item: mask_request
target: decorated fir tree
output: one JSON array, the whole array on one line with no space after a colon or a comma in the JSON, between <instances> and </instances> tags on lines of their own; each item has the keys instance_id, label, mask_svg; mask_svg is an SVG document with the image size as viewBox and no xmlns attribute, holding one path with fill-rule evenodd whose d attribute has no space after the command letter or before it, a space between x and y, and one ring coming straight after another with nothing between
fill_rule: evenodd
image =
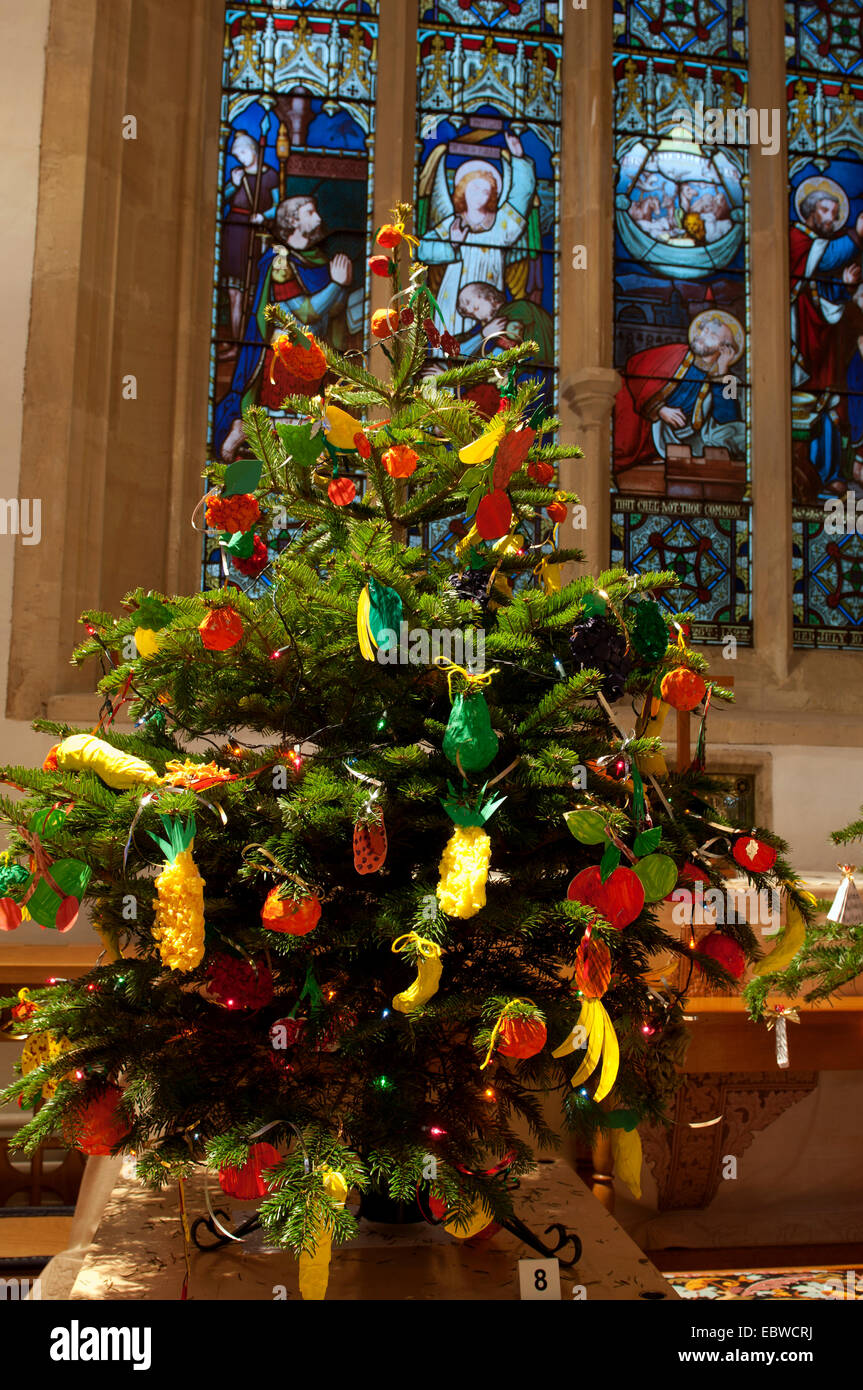
<instances>
[{"instance_id":1,"label":"decorated fir tree","mask_svg":"<svg viewBox=\"0 0 863 1390\"><path fill-rule=\"evenodd\" d=\"M637 1123L662 1118L685 1046L682 991L648 981L652 955L672 950L697 974L729 986L757 945L747 925L721 927L703 954L658 925L658 904L680 884L723 883L702 770L663 778L658 733L667 704L692 710L710 699L704 658L684 646L682 625L662 601L677 577L659 573L567 577L579 555L558 540L575 496L556 489L557 462L579 452L557 442L557 425L526 343L487 360L457 361L459 344L442 332L424 267L412 260L403 207L380 235L394 298L372 321L373 352L343 358L274 309L274 354L293 385L287 424L252 408L244 419L249 458L210 469L206 521L222 535L225 586L190 596L130 594L124 616L89 611L76 660L102 662L103 717L93 733L39 721L56 739L43 769L6 769L24 797L0 799L16 864L6 866L0 921L12 930L26 907L46 928L69 928L82 902L108 948L105 960L81 980L58 982L15 1004L15 1031L31 1036L29 1068L5 1095L39 1107L17 1137L26 1147L59 1130L90 1153L133 1150L142 1179L160 1186L207 1163L231 1190L259 1196L269 1239L302 1255L303 1293L321 1297L330 1242L351 1233L350 1190L436 1200L453 1235L466 1237L512 1209L507 1177L532 1168L531 1142L552 1143L548 1115L589 1141L601 1129L627 1133L637 1175ZM796 885L776 840L759 831L776 862L743 864L755 886Z\"/></svg>"}]
</instances>

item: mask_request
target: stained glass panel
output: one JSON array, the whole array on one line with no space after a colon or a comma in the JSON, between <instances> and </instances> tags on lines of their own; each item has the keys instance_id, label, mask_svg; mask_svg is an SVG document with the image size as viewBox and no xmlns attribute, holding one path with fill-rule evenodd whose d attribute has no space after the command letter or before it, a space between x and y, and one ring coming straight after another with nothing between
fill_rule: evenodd
<instances>
[{"instance_id":1,"label":"stained glass panel","mask_svg":"<svg viewBox=\"0 0 863 1390\"><path fill-rule=\"evenodd\" d=\"M557 393L557 340L563 0L418 0L419 94L417 136L416 209L419 258L430 266L430 284L440 308L442 325L459 340L462 359L483 355L492 357L521 342L534 341L538 348L520 376L542 379L548 401L553 404ZM500 404L500 390L490 382L469 393L488 415ZM455 533L449 529L424 538L438 551L451 548ZM432 374L446 363L441 352L433 354L427 369Z\"/></svg>"},{"instance_id":2,"label":"stained glass panel","mask_svg":"<svg viewBox=\"0 0 863 1390\"><path fill-rule=\"evenodd\" d=\"M742 0L672 3L615 4L615 364L624 381L615 403L613 423L614 561L636 571L669 568L680 574L680 586L666 596L668 607L693 612L693 639L709 643L732 633L739 642L751 643L751 538L749 448L750 393L749 384L748 144L762 133L752 125L746 99L745 8Z\"/></svg>"},{"instance_id":3,"label":"stained glass panel","mask_svg":"<svg viewBox=\"0 0 863 1390\"><path fill-rule=\"evenodd\" d=\"M794 638L796 646L863 647L863 543L857 531L857 504L863 493L863 282L860 277L863 242L863 76L861 28L863 10L856 0L840 0L828 7L810 3L786 3L786 49L788 60L788 112L791 334Z\"/></svg>"},{"instance_id":4,"label":"stained glass panel","mask_svg":"<svg viewBox=\"0 0 863 1390\"><path fill-rule=\"evenodd\" d=\"M289 5L273 2L225 4L219 223L216 246L211 351L210 454L225 462L247 453L241 414L249 404L262 405L278 420L288 388L269 345L273 330L265 315L268 304L281 303L315 334L346 350L363 346L368 318L368 230L371 220L377 45L377 0L303 0ZM219 550L212 545L204 563L209 583L217 581Z\"/></svg>"}]
</instances>

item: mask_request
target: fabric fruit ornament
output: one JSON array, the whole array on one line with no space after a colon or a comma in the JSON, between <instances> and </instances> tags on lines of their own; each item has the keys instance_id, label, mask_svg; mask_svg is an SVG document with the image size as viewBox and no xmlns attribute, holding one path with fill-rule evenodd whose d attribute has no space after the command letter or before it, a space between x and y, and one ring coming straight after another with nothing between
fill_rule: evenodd
<instances>
[{"instance_id":1,"label":"fabric fruit ornament","mask_svg":"<svg viewBox=\"0 0 863 1390\"><path fill-rule=\"evenodd\" d=\"M747 966L745 953L738 943L718 930L713 930L697 944L697 952L709 957L721 966L736 979L741 979Z\"/></svg>"},{"instance_id":2,"label":"fabric fruit ornament","mask_svg":"<svg viewBox=\"0 0 863 1390\"><path fill-rule=\"evenodd\" d=\"M18 912L26 907L27 913L39 926L54 928L61 932L69 931L77 920L81 900L85 893L91 877L91 869L79 860L65 859L49 862L40 847L37 857L37 867L32 878L30 888L24 893Z\"/></svg>"},{"instance_id":3,"label":"fabric fruit ornament","mask_svg":"<svg viewBox=\"0 0 863 1390\"><path fill-rule=\"evenodd\" d=\"M566 520L567 510L565 503L559 500L555 500L546 508L546 512L550 520L556 525L562 524Z\"/></svg>"},{"instance_id":4,"label":"fabric fruit ornament","mask_svg":"<svg viewBox=\"0 0 863 1390\"><path fill-rule=\"evenodd\" d=\"M260 519L261 514L258 502L252 494L238 494L226 497L214 495L207 499L205 515L207 525L210 529L232 534L249 532Z\"/></svg>"},{"instance_id":5,"label":"fabric fruit ornament","mask_svg":"<svg viewBox=\"0 0 863 1390\"><path fill-rule=\"evenodd\" d=\"M611 956L609 948L605 942L594 937L589 927L578 946L576 951L575 974L576 985L586 999L600 999L608 989L611 976Z\"/></svg>"},{"instance_id":6,"label":"fabric fruit ornament","mask_svg":"<svg viewBox=\"0 0 863 1390\"><path fill-rule=\"evenodd\" d=\"M227 1009L255 1009L266 1006L272 999L274 990L272 973L263 961L250 962L224 953L218 953L213 959L207 971L210 992Z\"/></svg>"},{"instance_id":7,"label":"fabric fruit ornament","mask_svg":"<svg viewBox=\"0 0 863 1390\"><path fill-rule=\"evenodd\" d=\"M662 699L673 708L682 712L692 711L704 699L707 692L706 684L698 674L685 667L678 667L669 672L663 677L660 688Z\"/></svg>"},{"instance_id":8,"label":"fabric fruit ornament","mask_svg":"<svg viewBox=\"0 0 863 1390\"><path fill-rule=\"evenodd\" d=\"M262 925L270 930L295 936L305 936L317 926L321 916L321 904L318 896L312 893L300 899L284 898L280 897L281 888L277 887L270 890L261 912Z\"/></svg>"},{"instance_id":9,"label":"fabric fruit ornament","mask_svg":"<svg viewBox=\"0 0 863 1390\"><path fill-rule=\"evenodd\" d=\"M529 477L534 481L543 486L550 484L554 477L555 471L552 464L542 460L536 460L529 463L527 471Z\"/></svg>"},{"instance_id":10,"label":"fabric fruit ornament","mask_svg":"<svg viewBox=\"0 0 863 1390\"><path fill-rule=\"evenodd\" d=\"M485 1059L481 1065L481 1070L490 1065L496 1047L499 1054L514 1059L527 1059L540 1053L548 1040L543 1014L529 1001L516 999L505 1004L499 1015L492 1031Z\"/></svg>"},{"instance_id":11,"label":"fabric fruit ornament","mask_svg":"<svg viewBox=\"0 0 863 1390\"><path fill-rule=\"evenodd\" d=\"M241 639L244 629L241 616L231 605L212 609L198 626L204 648L213 651L225 651L234 647Z\"/></svg>"},{"instance_id":12,"label":"fabric fruit ornament","mask_svg":"<svg viewBox=\"0 0 863 1390\"><path fill-rule=\"evenodd\" d=\"M269 1191L267 1183L263 1176L264 1171L281 1162L281 1156L276 1148L268 1143L254 1143L249 1149L247 1161L239 1168L227 1165L220 1168L218 1178L220 1187L228 1196L241 1200L253 1200L264 1197Z\"/></svg>"},{"instance_id":13,"label":"fabric fruit ornament","mask_svg":"<svg viewBox=\"0 0 863 1390\"><path fill-rule=\"evenodd\" d=\"M567 898L595 908L608 922L613 929L620 930L635 920L644 907L644 888L638 876L629 868L621 867L615 869L603 883L599 866L589 866L574 877L567 891Z\"/></svg>"},{"instance_id":14,"label":"fabric fruit ornament","mask_svg":"<svg viewBox=\"0 0 863 1390\"><path fill-rule=\"evenodd\" d=\"M488 707L480 684L487 683L494 672L475 676L467 675L468 688L456 695L453 701L442 747L447 758L464 772L480 771L487 767L497 753L499 744L497 736L492 729Z\"/></svg>"},{"instance_id":15,"label":"fabric fruit ornament","mask_svg":"<svg viewBox=\"0 0 863 1390\"><path fill-rule=\"evenodd\" d=\"M344 476L331 479L328 485L328 495L331 502L338 507L348 506L355 499L357 492L356 486L351 478Z\"/></svg>"},{"instance_id":16,"label":"fabric fruit ornament","mask_svg":"<svg viewBox=\"0 0 863 1390\"><path fill-rule=\"evenodd\" d=\"M403 224L384 224L381 228L376 239L378 244L387 249L394 249L399 246L403 238L404 232L404 228Z\"/></svg>"},{"instance_id":17,"label":"fabric fruit ornament","mask_svg":"<svg viewBox=\"0 0 863 1390\"><path fill-rule=\"evenodd\" d=\"M47 1031L31 1034L27 1039L21 1054L21 1073L24 1077L37 1068L55 1060L72 1046L67 1038L59 1037ZM41 1090L42 1099L49 1100L53 1098L62 1079L72 1079L73 1073L63 1077L50 1077L44 1083Z\"/></svg>"},{"instance_id":18,"label":"fabric fruit ornament","mask_svg":"<svg viewBox=\"0 0 863 1390\"><path fill-rule=\"evenodd\" d=\"M75 1109L69 1118L65 1130L67 1141L89 1156L108 1156L129 1134L131 1127L130 1118L125 1108L122 1091L115 1085L107 1084L91 1095Z\"/></svg>"},{"instance_id":19,"label":"fabric fruit ornament","mask_svg":"<svg viewBox=\"0 0 863 1390\"><path fill-rule=\"evenodd\" d=\"M478 605L485 614L489 608L490 598L488 590L491 576L489 570L479 569L468 569L463 572L450 575L447 581L448 587L461 599Z\"/></svg>"},{"instance_id":20,"label":"fabric fruit ornament","mask_svg":"<svg viewBox=\"0 0 863 1390\"><path fill-rule=\"evenodd\" d=\"M155 914L153 937L157 944L163 965L172 970L187 971L194 969L200 964L204 954L204 882L192 857L195 829L194 816L185 823L162 815L161 822L166 836L151 835L165 854L166 864L155 880L157 896L153 903Z\"/></svg>"},{"instance_id":21,"label":"fabric fruit ornament","mask_svg":"<svg viewBox=\"0 0 863 1390\"><path fill-rule=\"evenodd\" d=\"M427 1002L437 992L442 971L441 947L413 931L398 938L392 945L393 953L403 952L414 957L417 973L415 980L407 989L395 995L392 1001L392 1008L404 1014L411 1014Z\"/></svg>"},{"instance_id":22,"label":"fabric fruit ornament","mask_svg":"<svg viewBox=\"0 0 863 1390\"><path fill-rule=\"evenodd\" d=\"M22 988L17 995L18 1003L10 1009L10 1015L13 1021L17 1023L22 1023L27 1021L36 1011L36 1004L31 1000L28 988Z\"/></svg>"},{"instance_id":23,"label":"fabric fruit ornament","mask_svg":"<svg viewBox=\"0 0 863 1390\"><path fill-rule=\"evenodd\" d=\"M585 1055L570 1079L571 1088L577 1088L589 1079L600 1066L600 1074L592 1099L597 1104L608 1095L616 1080L619 1068L619 1043L611 1020L600 999L587 997L582 1000L577 1022L567 1039L551 1055L557 1060L584 1049Z\"/></svg>"},{"instance_id":24,"label":"fabric fruit ornament","mask_svg":"<svg viewBox=\"0 0 863 1390\"><path fill-rule=\"evenodd\" d=\"M635 865L633 870L643 885L645 902L649 903L656 902L668 896L676 886L678 875L676 864L669 856L662 854L649 854Z\"/></svg>"},{"instance_id":25,"label":"fabric fruit ornament","mask_svg":"<svg viewBox=\"0 0 863 1390\"><path fill-rule=\"evenodd\" d=\"M476 512L475 523L477 530L482 539L487 541L499 539L509 533L512 521L512 506L508 495L504 490L496 489L482 497Z\"/></svg>"},{"instance_id":26,"label":"fabric fruit ornament","mask_svg":"<svg viewBox=\"0 0 863 1390\"><path fill-rule=\"evenodd\" d=\"M498 447L495 456L492 480L494 488L505 488L514 474L522 468L529 450L536 438L536 431L527 426L506 432Z\"/></svg>"},{"instance_id":27,"label":"fabric fruit ornament","mask_svg":"<svg viewBox=\"0 0 863 1390\"><path fill-rule=\"evenodd\" d=\"M278 384L286 395L296 395L313 396L317 395L328 369L326 357L319 344L312 336L301 335L293 342L289 334L281 334L272 341L272 357L270 369L270 385ZM276 373L277 362L279 369Z\"/></svg>"},{"instance_id":28,"label":"fabric fruit ornament","mask_svg":"<svg viewBox=\"0 0 863 1390\"><path fill-rule=\"evenodd\" d=\"M332 1245L332 1230L323 1218L314 1230L314 1250L311 1254L304 1250L299 1257L299 1286L303 1301L322 1301L325 1297L328 1284ZM348 1186L343 1174L324 1165L322 1172L324 1194L333 1208L343 1208L348 1194Z\"/></svg>"},{"instance_id":29,"label":"fabric fruit ornament","mask_svg":"<svg viewBox=\"0 0 863 1390\"><path fill-rule=\"evenodd\" d=\"M758 977L775 973L786 968L805 945L806 931L806 921L801 911L792 901L788 900L787 907L787 919L785 929L778 938L772 951L753 966L752 971L753 976ZM816 906L816 900L811 893L802 893L803 898L812 906Z\"/></svg>"},{"instance_id":30,"label":"fabric fruit ornament","mask_svg":"<svg viewBox=\"0 0 863 1390\"><path fill-rule=\"evenodd\" d=\"M258 577L268 565L269 559L267 546L259 535L255 533L251 555L245 558L232 553L231 559L235 568L246 577L254 579Z\"/></svg>"},{"instance_id":31,"label":"fabric fruit ornament","mask_svg":"<svg viewBox=\"0 0 863 1390\"><path fill-rule=\"evenodd\" d=\"M158 651L163 639L160 634L169 625L173 618L172 610L151 594L142 601L132 616L136 623L135 642L139 658L146 659L152 657Z\"/></svg>"},{"instance_id":32,"label":"fabric fruit ornament","mask_svg":"<svg viewBox=\"0 0 863 1390\"><path fill-rule=\"evenodd\" d=\"M769 845L751 836L738 838L734 843L732 850L735 861L744 868L757 873L764 873L770 870L776 862L778 852Z\"/></svg>"},{"instance_id":33,"label":"fabric fruit ornament","mask_svg":"<svg viewBox=\"0 0 863 1390\"><path fill-rule=\"evenodd\" d=\"M652 663L661 659L668 647L668 628L659 605L651 601L642 601L636 605L634 621L630 633L630 645L639 657Z\"/></svg>"},{"instance_id":34,"label":"fabric fruit ornament","mask_svg":"<svg viewBox=\"0 0 863 1390\"><path fill-rule=\"evenodd\" d=\"M478 439L462 447L459 452L459 460L469 466L487 462L493 455L503 437L506 432L506 424L503 415L496 415L488 427Z\"/></svg>"},{"instance_id":35,"label":"fabric fruit ornament","mask_svg":"<svg viewBox=\"0 0 863 1390\"><path fill-rule=\"evenodd\" d=\"M156 786L161 779L150 765L138 758L122 752L103 740L84 734L70 736L61 742L56 751L57 765L59 769L67 771L92 771L107 785L119 791L142 785Z\"/></svg>"},{"instance_id":36,"label":"fabric fruit ornament","mask_svg":"<svg viewBox=\"0 0 863 1390\"><path fill-rule=\"evenodd\" d=\"M395 264L385 255L376 254L369 258L369 268L374 275L383 278L389 278L395 273Z\"/></svg>"},{"instance_id":37,"label":"fabric fruit ornament","mask_svg":"<svg viewBox=\"0 0 863 1390\"><path fill-rule=\"evenodd\" d=\"M491 851L490 840L484 828L486 822L505 798L494 798L482 806L482 793L473 807L457 800L453 790L450 786L450 796L441 803L455 824L439 864L440 879L436 891L441 910L448 916L464 919L470 918L484 908L486 903L485 891Z\"/></svg>"},{"instance_id":38,"label":"fabric fruit ornament","mask_svg":"<svg viewBox=\"0 0 863 1390\"><path fill-rule=\"evenodd\" d=\"M356 448L355 437L360 431L360 422L342 408L327 401L322 418L323 430L327 442L339 452L351 452Z\"/></svg>"},{"instance_id":39,"label":"fabric fruit ornament","mask_svg":"<svg viewBox=\"0 0 863 1390\"><path fill-rule=\"evenodd\" d=\"M606 699L613 702L622 696L626 679L631 671L632 660L627 650L626 639L620 629L603 615L594 615L574 625L569 638L570 649L578 670L597 670L603 678L601 692Z\"/></svg>"},{"instance_id":40,"label":"fabric fruit ornament","mask_svg":"<svg viewBox=\"0 0 863 1390\"><path fill-rule=\"evenodd\" d=\"M394 478L408 478L415 472L419 462L419 458L416 452L408 446L403 444L398 444L390 447L383 455L382 462L388 474Z\"/></svg>"},{"instance_id":41,"label":"fabric fruit ornament","mask_svg":"<svg viewBox=\"0 0 863 1390\"><path fill-rule=\"evenodd\" d=\"M354 866L357 872L362 875L377 872L385 863L388 845L383 813L379 809L375 820L358 822L354 827L353 840L353 848Z\"/></svg>"},{"instance_id":42,"label":"fabric fruit ornament","mask_svg":"<svg viewBox=\"0 0 863 1390\"><path fill-rule=\"evenodd\" d=\"M403 603L397 591L371 577L359 596L357 612L357 628L359 647L364 658L371 661L376 660L376 647L388 653L400 630L403 613Z\"/></svg>"},{"instance_id":43,"label":"fabric fruit ornament","mask_svg":"<svg viewBox=\"0 0 863 1390\"><path fill-rule=\"evenodd\" d=\"M458 1225L455 1215L444 1222L444 1229L457 1239L464 1240L474 1239L487 1230L489 1226L494 1224L487 1210L479 1198L477 1198L464 1219Z\"/></svg>"},{"instance_id":44,"label":"fabric fruit ornament","mask_svg":"<svg viewBox=\"0 0 863 1390\"><path fill-rule=\"evenodd\" d=\"M371 321L371 331L373 336L379 340L386 340L394 334L399 326L399 314L393 309L379 309L373 313Z\"/></svg>"},{"instance_id":45,"label":"fabric fruit ornament","mask_svg":"<svg viewBox=\"0 0 863 1390\"><path fill-rule=\"evenodd\" d=\"M498 387L492 383L478 383L462 392L462 399L473 403L480 417L489 421L498 413L501 403L501 395Z\"/></svg>"}]
</instances>

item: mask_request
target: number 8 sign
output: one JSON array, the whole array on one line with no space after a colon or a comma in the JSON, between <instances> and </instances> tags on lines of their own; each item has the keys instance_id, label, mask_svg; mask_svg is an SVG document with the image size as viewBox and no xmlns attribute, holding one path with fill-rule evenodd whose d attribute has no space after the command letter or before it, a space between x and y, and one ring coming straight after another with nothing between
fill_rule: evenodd
<instances>
[{"instance_id":1,"label":"number 8 sign","mask_svg":"<svg viewBox=\"0 0 863 1390\"><path fill-rule=\"evenodd\" d=\"M559 1262L553 1259L523 1259L518 1262L520 1293L521 1300L542 1300L561 1301Z\"/></svg>"}]
</instances>

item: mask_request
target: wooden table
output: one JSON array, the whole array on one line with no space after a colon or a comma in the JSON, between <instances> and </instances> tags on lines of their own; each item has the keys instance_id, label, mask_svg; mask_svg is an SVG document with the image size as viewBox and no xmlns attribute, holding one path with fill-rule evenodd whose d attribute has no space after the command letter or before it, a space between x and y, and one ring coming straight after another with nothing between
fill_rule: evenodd
<instances>
[{"instance_id":1,"label":"wooden table","mask_svg":"<svg viewBox=\"0 0 863 1390\"><path fill-rule=\"evenodd\" d=\"M453 1239L441 1229L423 1226L402 1229L361 1223L361 1236L334 1251L328 1295L329 1300L468 1301L519 1300L518 1259L540 1256L504 1230L487 1242L470 1244ZM177 1300L185 1271L176 1190L154 1195L132 1180L120 1178L106 1205L100 1225L71 1286L65 1291L43 1278L49 1297L82 1300ZM585 1248L577 1268L561 1272L562 1299L570 1300L581 1285L588 1300L676 1299L673 1289L562 1159L542 1161L535 1174L523 1180L514 1201L518 1216L539 1236L552 1221L561 1221L579 1234ZM231 1245L210 1253L193 1252L189 1298L203 1301L299 1299L296 1261L284 1252L262 1253L254 1235L247 1245ZM186 1185L190 1221L205 1211L203 1174Z\"/></svg>"}]
</instances>

